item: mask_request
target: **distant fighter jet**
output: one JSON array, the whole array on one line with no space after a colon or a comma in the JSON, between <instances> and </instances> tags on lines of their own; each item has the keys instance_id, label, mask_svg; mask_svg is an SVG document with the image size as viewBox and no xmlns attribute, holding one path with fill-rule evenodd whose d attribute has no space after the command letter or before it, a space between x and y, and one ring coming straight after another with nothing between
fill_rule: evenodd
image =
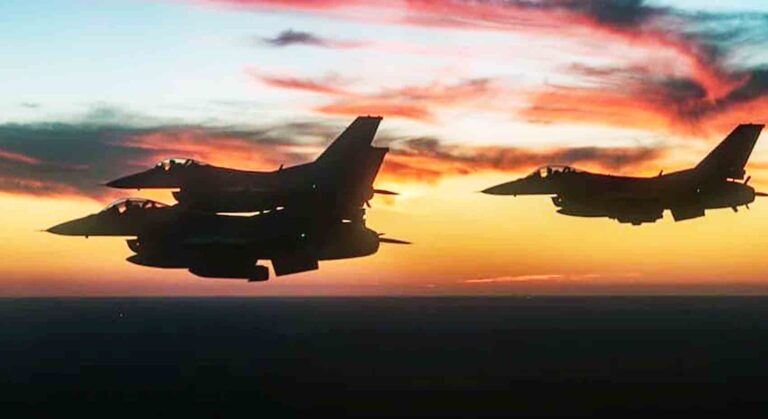
<instances>
[{"instance_id":1,"label":"distant fighter jet","mask_svg":"<svg viewBox=\"0 0 768 419\"><path fill-rule=\"evenodd\" d=\"M283 207L251 216L221 215L187 209L180 205L170 206L148 199L130 198L117 201L98 213L57 225L46 230L55 234L73 236L129 236L128 245L135 254L127 258L129 262L144 266L163 268L183 268L198 276L221 278L239 278L251 281L265 281L270 276L267 267L256 263L260 260L271 260L276 276L285 275L318 269L318 261L369 256L377 251L380 243L411 244L404 241L386 238L365 226L362 216L355 220L331 218L321 213L308 215L303 211L295 212Z\"/></svg>"},{"instance_id":2,"label":"distant fighter jet","mask_svg":"<svg viewBox=\"0 0 768 419\"><path fill-rule=\"evenodd\" d=\"M266 210L280 206L288 207L322 205L337 208L341 216L346 216L371 199L375 193L393 195L397 193L373 188L372 183L388 149L371 146L382 117L357 117L324 152L313 162L268 172L248 171L213 166L190 159L169 159L161 162L151 169L114 180L105 184L110 187L128 189L148 189L152 188L177 189L173 194L178 203L188 208L216 213L251 212Z\"/></svg>"},{"instance_id":3,"label":"distant fighter jet","mask_svg":"<svg viewBox=\"0 0 768 419\"><path fill-rule=\"evenodd\" d=\"M670 209L675 222L705 216L705 209L731 208L736 212L738 207L753 202L756 196L767 196L748 186L749 176L743 183L735 181L745 178L744 168L764 125L742 124L737 127L703 160L694 168L652 177L629 177L590 173L565 166L552 166L540 168L527 177L485 189L483 193L495 195L553 195L552 200L560 214L584 217L606 217L634 225L652 222L662 218L664 209Z\"/></svg>"}]
</instances>

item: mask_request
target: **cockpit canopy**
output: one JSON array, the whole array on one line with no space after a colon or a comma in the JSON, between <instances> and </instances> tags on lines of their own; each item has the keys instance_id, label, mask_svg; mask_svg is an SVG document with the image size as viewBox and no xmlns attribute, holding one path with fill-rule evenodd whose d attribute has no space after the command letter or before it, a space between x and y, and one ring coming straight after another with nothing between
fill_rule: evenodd
<instances>
[{"instance_id":1,"label":"cockpit canopy","mask_svg":"<svg viewBox=\"0 0 768 419\"><path fill-rule=\"evenodd\" d=\"M115 201L108 205L102 212L115 212L122 214L128 211L136 209L154 209L168 207L166 204L148 199L138 198L124 198Z\"/></svg>"},{"instance_id":2,"label":"cockpit canopy","mask_svg":"<svg viewBox=\"0 0 768 419\"><path fill-rule=\"evenodd\" d=\"M537 169L528 177L534 177L547 178L551 176L556 176L563 173L576 173L582 171L569 166L562 166L556 165L554 166L544 166Z\"/></svg>"},{"instance_id":3,"label":"cockpit canopy","mask_svg":"<svg viewBox=\"0 0 768 419\"><path fill-rule=\"evenodd\" d=\"M192 159L184 158L171 158L158 162L155 167L157 168L161 168L166 171L169 171L177 167L181 167L202 166L207 164Z\"/></svg>"}]
</instances>

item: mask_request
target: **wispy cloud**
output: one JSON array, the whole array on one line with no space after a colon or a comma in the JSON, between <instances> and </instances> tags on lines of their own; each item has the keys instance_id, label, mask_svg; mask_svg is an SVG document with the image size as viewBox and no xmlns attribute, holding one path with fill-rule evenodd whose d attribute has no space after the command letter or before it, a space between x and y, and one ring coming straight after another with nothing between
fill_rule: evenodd
<instances>
[{"instance_id":1,"label":"wispy cloud","mask_svg":"<svg viewBox=\"0 0 768 419\"><path fill-rule=\"evenodd\" d=\"M269 86L282 89L302 91L321 94L334 95L348 95L349 93L343 86L346 82L336 75L331 74L321 78L302 78L298 77L263 74L254 69L247 69L246 72L255 79Z\"/></svg>"},{"instance_id":2,"label":"wispy cloud","mask_svg":"<svg viewBox=\"0 0 768 419\"><path fill-rule=\"evenodd\" d=\"M722 13L689 11L660 6L641 0L620 1L604 0L571 1L567 0L412 0L401 2L374 0L339 1L335 0L208 0L213 4L227 4L250 8L320 14L345 19L414 26L426 29L484 30L521 33L533 36L570 40L587 47L586 51L618 51L613 67L577 68L563 69L562 75L576 81L568 84L540 86L528 92L529 105L521 113L531 122L583 122L591 124L640 127L695 135L703 129L720 129L752 115L760 115L768 112L768 66L762 53L768 45L768 14L755 12ZM437 108L451 106L450 102L415 100L405 91L383 91L377 93L341 99L317 109L321 112L347 115L369 109L390 115L425 121L433 120ZM322 40L298 32L285 34L286 42L322 43Z\"/></svg>"},{"instance_id":3,"label":"wispy cloud","mask_svg":"<svg viewBox=\"0 0 768 419\"><path fill-rule=\"evenodd\" d=\"M438 82L421 85L409 85L392 89L387 88L372 92L356 92L346 87L347 81L334 74L319 78L302 78L286 76L275 76L262 74L252 69L248 69L249 74L256 79L270 86L283 89L304 91L328 95L333 99L330 103L317 107L315 110L321 113L331 115L355 116L364 114L379 115L387 117L397 117L425 122L435 122L437 111L445 108L474 105L485 107L484 100L498 93L490 79L469 79L450 84Z\"/></svg>"},{"instance_id":4,"label":"wispy cloud","mask_svg":"<svg viewBox=\"0 0 768 419\"><path fill-rule=\"evenodd\" d=\"M389 172L424 181L433 181L445 176L494 171L519 172L547 164L557 164L576 165L591 169L599 169L615 171L646 165L663 158L666 149L641 147L625 148L571 147L540 149L536 150L523 148L494 146L468 146L447 144L435 138L423 137L391 142L392 151L384 164L384 169Z\"/></svg>"},{"instance_id":5,"label":"wispy cloud","mask_svg":"<svg viewBox=\"0 0 768 419\"><path fill-rule=\"evenodd\" d=\"M480 106L483 99L486 99L497 92L491 87L492 81L488 79L468 79L452 84L440 83L436 82L426 85L412 85L394 89L384 89L378 92L365 94L352 94L341 97L329 104L322 106L317 109L321 113L347 116L363 114L376 114L393 117L398 117L426 122L435 122L437 110L457 106L468 106L474 103Z\"/></svg>"},{"instance_id":6,"label":"wispy cloud","mask_svg":"<svg viewBox=\"0 0 768 419\"><path fill-rule=\"evenodd\" d=\"M296 31L292 29L288 29L281 32L273 37L269 37L259 38L260 43L271 47L280 48L301 45L328 48L356 48L364 45L364 43L359 42L336 40L324 37L305 31Z\"/></svg>"},{"instance_id":7,"label":"wispy cloud","mask_svg":"<svg viewBox=\"0 0 768 419\"><path fill-rule=\"evenodd\" d=\"M629 272L625 273L598 273L566 274L557 273L547 274L530 274L511 276L503 276L486 278L472 279L468 279L461 282L465 284L483 284L504 283L527 282L541 282L564 281L580 281L606 279L622 279L641 278L643 274L636 272Z\"/></svg>"},{"instance_id":8,"label":"wispy cloud","mask_svg":"<svg viewBox=\"0 0 768 419\"><path fill-rule=\"evenodd\" d=\"M282 164L292 165L310 161L345 127L318 120L240 128L164 124L137 127L129 123L59 123L9 124L0 125L0 191L52 195L69 193L100 198L110 191L98 185L125 174L144 169L166 157L190 157L216 165L255 170L273 170ZM580 164L587 167L616 168L631 167L651 162L663 155L663 149L631 148L560 148L537 150L503 147L480 147L448 145L436 138L388 138L383 133L376 141L389 145L392 150L385 161L380 178L389 182L433 182L444 177L486 171L521 171L546 163Z\"/></svg>"},{"instance_id":9,"label":"wispy cloud","mask_svg":"<svg viewBox=\"0 0 768 419\"><path fill-rule=\"evenodd\" d=\"M39 159L20 153L13 152L0 149L0 159L7 160L18 163L36 165L42 163Z\"/></svg>"}]
</instances>

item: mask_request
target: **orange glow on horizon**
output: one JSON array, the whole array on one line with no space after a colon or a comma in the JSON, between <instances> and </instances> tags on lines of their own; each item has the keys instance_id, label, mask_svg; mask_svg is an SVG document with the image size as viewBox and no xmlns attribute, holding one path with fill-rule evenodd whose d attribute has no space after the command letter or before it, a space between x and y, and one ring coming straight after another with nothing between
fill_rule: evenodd
<instances>
[{"instance_id":1,"label":"orange glow on horizon","mask_svg":"<svg viewBox=\"0 0 768 419\"><path fill-rule=\"evenodd\" d=\"M37 231L53 224L98 211L101 205L91 200L68 200L2 195L0 210L17 222L0 224L0 256L5 262L0 270L4 283L0 290L2 295L233 295L443 295L563 293L567 294L660 292L665 293L706 292L708 284L721 292L755 292L768 289L768 269L754 262L768 242L768 237L753 227L768 222L768 205L758 200L749 211L711 210L706 217L675 224L668 215L658 223L635 227L604 219L585 219L558 215L547 197L495 197L472 192L509 179L509 175L490 173L444 179L431 186L419 188L387 183L385 187L402 191L403 196L376 198L368 216L368 226L391 237L415 242L411 246L383 245L377 254L370 257L322 263L319 271L271 279L258 285L238 281L197 278L183 270L162 270L135 266L123 260L131 254L122 238L90 238L63 237Z\"/></svg>"}]
</instances>

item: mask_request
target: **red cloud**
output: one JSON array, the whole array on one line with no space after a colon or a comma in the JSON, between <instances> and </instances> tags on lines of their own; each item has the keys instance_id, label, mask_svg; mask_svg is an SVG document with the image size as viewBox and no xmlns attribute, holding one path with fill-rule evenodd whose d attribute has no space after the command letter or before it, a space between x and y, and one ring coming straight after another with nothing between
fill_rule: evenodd
<instances>
[{"instance_id":1,"label":"red cloud","mask_svg":"<svg viewBox=\"0 0 768 419\"><path fill-rule=\"evenodd\" d=\"M258 80L270 86L283 89L304 91L332 96L336 100L326 105L321 106L315 109L324 114L351 116L370 114L381 115L387 117L398 117L428 122L435 121L435 111L440 108L460 105L474 102L481 107L480 99L487 98L494 93L490 80L484 79L467 80L454 84L446 84L436 82L421 86L415 85L394 89L385 89L372 93L356 93L339 86L343 81L334 75L318 78L274 77L260 74L253 70L246 71Z\"/></svg>"},{"instance_id":2,"label":"red cloud","mask_svg":"<svg viewBox=\"0 0 768 419\"><path fill-rule=\"evenodd\" d=\"M260 74L253 70L246 70L250 75L256 79L270 86L283 89L304 91L321 94L338 95L349 94L346 90L339 86L342 82L337 76L329 76L319 79L302 78L292 77L283 77Z\"/></svg>"},{"instance_id":3,"label":"red cloud","mask_svg":"<svg viewBox=\"0 0 768 419\"><path fill-rule=\"evenodd\" d=\"M399 103L395 100L376 98L364 98L351 98L317 108L319 112L331 115L342 115L346 116L365 115L381 115L387 117L398 117L426 122L433 122L434 116L427 106L418 104Z\"/></svg>"},{"instance_id":4,"label":"red cloud","mask_svg":"<svg viewBox=\"0 0 768 419\"><path fill-rule=\"evenodd\" d=\"M434 139L422 138L399 143L387 157L382 168L383 179L404 182L433 182L443 177L491 171L514 172L528 171L545 164L575 164L584 169L602 171L615 171L629 168L636 169L645 169L659 160L664 155L663 150L648 148L598 148L594 147L572 148L554 148L539 150L490 146L480 147L445 145Z\"/></svg>"},{"instance_id":5,"label":"red cloud","mask_svg":"<svg viewBox=\"0 0 768 419\"><path fill-rule=\"evenodd\" d=\"M25 164L36 165L41 163L41 160L24 154L12 152L6 150L0 149L0 159L3 159Z\"/></svg>"},{"instance_id":6,"label":"red cloud","mask_svg":"<svg viewBox=\"0 0 768 419\"><path fill-rule=\"evenodd\" d=\"M407 86L399 89L385 90L371 94L352 94L339 98L335 102L317 109L322 113L353 116L363 114L376 114L392 117L399 117L417 120L424 122L434 122L436 111L442 108L474 103L480 106L480 100L488 97L494 93L489 81L485 79L475 79L449 85L438 83L434 83L424 86Z\"/></svg>"},{"instance_id":7,"label":"red cloud","mask_svg":"<svg viewBox=\"0 0 768 419\"><path fill-rule=\"evenodd\" d=\"M584 88L554 87L529 95L530 106L520 114L532 121L545 123L563 121L665 131L688 136L705 136L727 132L739 123L750 122L756 123L767 122L763 115L768 114L768 98L757 98L737 103L729 103L725 101L712 101L702 98L683 100L672 100L653 90L653 86L637 85L624 85L624 91L613 90L609 88ZM645 92L631 89L646 88Z\"/></svg>"},{"instance_id":8,"label":"red cloud","mask_svg":"<svg viewBox=\"0 0 768 419\"><path fill-rule=\"evenodd\" d=\"M749 84L750 72L729 69L724 63L720 51L706 40L687 30L697 17L677 14L667 9L649 6L641 2L577 2L551 0L531 1L410 0L399 2L376 0L209 0L210 3L231 4L264 9L321 13L342 18L435 28L475 29L522 32L534 35L573 39L601 50L621 50L621 57L631 58L644 57L651 77L646 81L652 84L655 79L686 79L701 87L702 94L693 105L693 112L681 112L679 103L644 97L642 85L635 92L579 89L546 90L532 94L533 102L528 117L550 120L581 120L600 122L599 118L607 118L606 123L639 126L646 120L653 127L683 127L698 114L730 112L730 98ZM371 110L390 115L426 121L433 120L437 106L451 106L449 96L417 99L405 92L381 92L373 95L343 97L336 102L318 108L321 112L347 115ZM322 93L337 94L337 87L294 80L272 80L272 84ZM637 117L618 115L633 110L638 113Z\"/></svg>"},{"instance_id":9,"label":"red cloud","mask_svg":"<svg viewBox=\"0 0 768 419\"><path fill-rule=\"evenodd\" d=\"M186 129L160 131L128 137L116 145L123 147L146 150L148 156L145 161L134 163L148 165L162 159L175 156L191 158L211 164L219 166L251 170L273 170L283 164L296 164L304 161L303 153L307 155L306 159L310 159L316 150L315 147L284 144L275 144L252 141L232 135L214 134L202 130Z\"/></svg>"},{"instance_id":10,"label":"red cloud","mask_svg":"<svg viewBox=\"0 0 768 419\"><path fill-rule=\"evenodd\" d=\"M49 153L48 146L55 144L52 151L72 151L81 138L88 138L98 152L74 153L67 165L41 163L36 165L37 158L14 152L14 159L0 159L0 191L38 195L78 195L101 198L114 195L113 191L98 185L103 182L136 170L151 167L155 162L168 157L189 157L215 165L250 170L275 170L282 164L289 166L313 160L321 152L322 145L339 133L339 129L317 122L307 122L303 124L287 124L250 129L216 129L199 126L172 126L141 129L80 127L63 124L14 126L10 127L19 137L36 138L38 141L22 143L24 153ZM513 148L446 145L435 139L419 138L390 142L392 149L385 160L380 180L398 183L417 182L433 182L443 177L488 171L521 172L546 163L576 164L582 167L616 169L641 167L659 158L661 150L637 148L617 149L589 148L530 150ZM433 99L432 95L421 91L423 96ZM52 161L61 160L53 156Z\"/></svg>"}]
</instances>

